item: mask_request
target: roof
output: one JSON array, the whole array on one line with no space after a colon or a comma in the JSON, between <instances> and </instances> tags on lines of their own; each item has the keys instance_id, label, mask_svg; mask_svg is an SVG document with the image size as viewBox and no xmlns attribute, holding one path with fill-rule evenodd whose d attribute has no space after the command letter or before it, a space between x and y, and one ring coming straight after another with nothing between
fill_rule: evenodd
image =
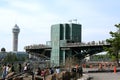
<instances>
[{"instance_id":1,"label":"roof","mask_svg":"<svg viewBox=\"0 0 120 80\"><path fill-rule=\"evenodd\" d=\"M17 24L16 23L13 29L19 29L19 28Z\"/></svg>"}]
</instances>

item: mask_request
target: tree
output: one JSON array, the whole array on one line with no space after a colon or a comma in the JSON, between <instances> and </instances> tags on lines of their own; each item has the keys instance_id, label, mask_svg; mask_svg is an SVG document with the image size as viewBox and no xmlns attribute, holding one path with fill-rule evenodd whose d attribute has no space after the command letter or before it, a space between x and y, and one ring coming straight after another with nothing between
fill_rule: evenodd
<instances>
[{"instance_id":1,"label":"tree","mask_svg":"<svg viewBox=\"0 0 120 80\"><path fill-rule=\"evenodd\" d=\"M18 61L17 57L15 53L7 53L6 57L4 58L4 62L11 62Z\"/></svg>"},{"instance_id":2,"label":"tree","mask_svg":"<svg viewBox=\"0 0 120 80\"><path fill-rule=\"evenodd\" d=\"M1 48L1 52L6 52L6 49L5 48Z\"/></svg>"},{"instance_id":3,"label":"tree","mask_svg":"<svg viewBox=\"0 0 120 80\"><path fill-rule=\"evenodd\" d=\"M75 57L69 57L71 56L67 57L65 63L65 67L72 68L72 66L78 64L79 63L79 59Z\"/></svg>"},{"instance_id":4,"label":"tree","mask_svg":"<svg viewBox=\"0 0 120 80\"><path fill-rule=\"evenodd\" d=\"M106 49L111 56L115 56L116 59L115 59L117 63L118 67L119 65L119 59L118 55L120 50L120 24L114 26L119 29L115 32L110 31L110 34L112 38L110 38L106 40L108 44L109 43L111 46L112 47L106 48Z\"/></svg>"}]
</instances>

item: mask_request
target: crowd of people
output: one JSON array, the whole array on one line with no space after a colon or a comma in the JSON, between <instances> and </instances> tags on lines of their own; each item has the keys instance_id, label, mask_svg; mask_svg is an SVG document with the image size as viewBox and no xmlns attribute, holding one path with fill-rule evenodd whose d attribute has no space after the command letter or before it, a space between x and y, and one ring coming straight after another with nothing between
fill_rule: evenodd
<instances>
[{"instance_id":1,"label":"crowd of people","mask_svg":"<svg viewBox=\"0 0 120 80\"><path fill-rule=\"evenodd\" d=\"M3 64L2 64L1 68L1 72L2 72L1 78L4 80L15 74L15 67L13 63L9 64L5 64L7 63ZM18 65L18 72L22 72L22 67L20 63Z\"/></svg>"},{"instance_id":2,"label":"crowd of people","mask_svg":"<svg viewBox=\"0 0 120 80\"><path fill-rule=\"evenodd\" d=\"M73 78L71 77L80 76L78 77L82 76L83 72L82 67L80 66L75 66L69 71L66 69L62 67L61 69L61 67L57 67L45 68L40 68L38 65L38 69L37 67L34 71L33 68L31 68L30 64L26 63L27 64L19 64L21 63L17 64L18 69L17 67L17 70L16 72L16 69L15 70L16 66L12 63L13 64L3 64L2 67L2 80L4 80L15 74L17 71L19 73L23 72L24 74L27 73L27 76L29 72L31 76L31 72L34 74L32 74L35 79L36 80L37 80L38 77L40 79L41 77L41 80L46 80L47 77L51 75L51 79L49 80L56 80L57 76L59 75L63 76L61 77L62 79L60 80L67 80L65 79L70 80L67 78Z\"/></svg>"},{"instance_id":3,"label":"crowd of people","mask_svg":"<svg viewBox=\"0 0 120 80\"><path fill-rule=\"evenodd\" d=\"M42 68L42 70L39 66L38 69L36 69L35 73L36 77L34 78L39 78L37 77L41 78L40 77L45 80L46 78L46 76L51 75L55 74L53 73L59 74L60 72L60 68L59 67L51 68Z\"/></svg>"},{"instance_id":4,"label":"crowd of people","mask_svg":"<svg viewBox=\"0 0 120 80\"><path fill-rule=\"evenodd\" d=\"M13 64L7 64L9 65L3 64L2 69L2 79L8 78L10 75L13 75L15 70L14 71L14 67Z\"/></svg>"},{"instance_id":5,"label":"crowd of people","mask_svg":"<svg viewBox=\"0 0 120 80\"><path fill-rule=\"evenodd\" d=\"M64 69L60 67L48 68L42 69L38 68L36 71L36 74L34 75L38 75L34 77L37 78L34 80L38 80L38 77L40 79L41 77L41 80L47 80L46 76L47 77L50 76L49 79L50 80L71 80L72 77L74 79L72 80L76 80L76 79L81 77L82 75L83 77L83 71L82 66L76 66L78 67L75 66L72 68L71 69L69 72L68 70L64 68Z\"/></svg>"}]
</instances>

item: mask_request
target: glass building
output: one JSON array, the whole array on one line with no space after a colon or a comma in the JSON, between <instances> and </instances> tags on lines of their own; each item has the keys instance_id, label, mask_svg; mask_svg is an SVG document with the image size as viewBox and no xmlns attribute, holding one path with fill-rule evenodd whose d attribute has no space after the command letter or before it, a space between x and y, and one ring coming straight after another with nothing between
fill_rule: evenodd
<instances>
[{"instance_id":1,"label":"glass building","mask_svg":"<svg viewBox=\"0 0 120 80\"><path fill-rule=\"evenodd\" d=\"M82 34L81 29L81 25L79 24L69 23L71 24L56 24L51 26L51 45L52 49L51 54L51 65L54 66L60 66L62 63L62 65L65 64L66 55L69 54L67 55L71 55L72 53L72 51L68 50L70 51L62 50L61 51L61 47L66 45L68 43L72 43L81 42L81 32Z\"/></svg>"}]
</instances>

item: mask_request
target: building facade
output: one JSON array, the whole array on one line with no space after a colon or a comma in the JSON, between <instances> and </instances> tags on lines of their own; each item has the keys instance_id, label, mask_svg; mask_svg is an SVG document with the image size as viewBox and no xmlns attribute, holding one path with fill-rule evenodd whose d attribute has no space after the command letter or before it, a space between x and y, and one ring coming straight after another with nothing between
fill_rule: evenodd
<instances>
[{"instance_id":1,"label":"building facade","mask_svg":"<svg viewBox=\"0 0 120 80\"><path fill-rule=\"evenodd\" d=\"M51 58L50 62L51 60L51 65L54 66L60 66L61 64L65 64L65 60L67 56L68 53L70 57L70 54L72 54L72 51L61 50L61 47L66 45L68 43L72 43L81 42L81 32L82 34L81 30L81 26L80 24L76 24L72 23L70 24L56 24L51 26L51 45L52 49L51 54Z\"/></svg>"}]
</instances>

